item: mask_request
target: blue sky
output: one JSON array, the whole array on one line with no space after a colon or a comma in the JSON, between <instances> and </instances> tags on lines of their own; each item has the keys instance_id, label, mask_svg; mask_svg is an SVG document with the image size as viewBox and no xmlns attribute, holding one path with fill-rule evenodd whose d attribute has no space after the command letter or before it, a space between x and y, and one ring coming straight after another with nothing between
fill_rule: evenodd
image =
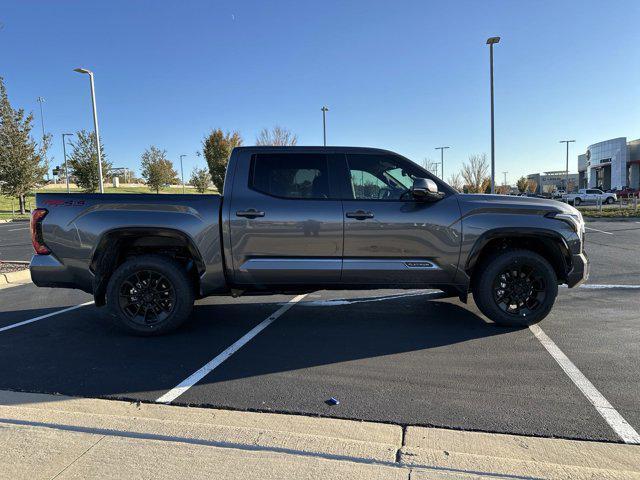
<instances>
[{"instance_id":1,"label":"blue sky","mask_svg":"<svg viewBox=\"0 0 640 480\"><path fill-rule=\"evenodd\" d=\"M12 104L34 111L39 123L38 96L45 97L45 128L55 137L52 151L56 164L62 161L61 133L92 128L88 79L72 71L79 65L95 71L100 130L108 157L115 166L137 167L142 150L153 144L165 149L172 160L185 153L185 174L205 160L195 155L205 134L214 127L240 131L248 145L253 143L260 129L278 124L297 132L301 145L322 144L321 105L328 105L328 144L389 148L420 162L424 157L439 158L434 146L451 145L445 156L445 176L458 169L470 153L490 152L488 52L485 39L496 34L503 38L495 50L496 126L496 167L498 182L506 169L510 183L522 174L564 168L564 146L557 141L567 138L578 140L571 148L570 170L576 171L576 155L597 141L620 136L640 138L640 2L636 1L363 1L222 1L218 2L102 1L2 1L0 11L0 75L4 76Z\"/></svg>"}]
</instances>

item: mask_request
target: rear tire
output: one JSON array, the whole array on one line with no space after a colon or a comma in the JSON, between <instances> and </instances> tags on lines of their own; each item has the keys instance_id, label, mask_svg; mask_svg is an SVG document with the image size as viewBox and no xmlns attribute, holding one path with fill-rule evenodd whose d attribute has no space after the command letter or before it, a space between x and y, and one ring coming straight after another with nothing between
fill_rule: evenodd
<instances>
[{"instance_id":1,"label":"rear tire","mask_svg":"<svg viewBox=\"0 0 640 480\"><path fill-rule=\"evenodd\" d=\"M573 202L576 207L580 205L581 203L581 199L579 198L575 198Z\"/></svg>"},{"instance_id":2,"label":"rear tire","mask_svg":"<svg viewBox=\"0 0 640 480\"><path fill-rule=\"evenodd\" d=\"M547 316L554 304L558 289L556 273L547 260L532 251L519 249L509 249L490 256L478 266L473 283L473 294L475 302L482 313L498 325L524 327L537 323Z\"/></svg>"},{"instance_id":3,"label":"rear tire","mask_svg":"<svg viewBox=\"0 0 640 480\"><path fill-rule=\"evenodd\" d=\"M110 315L116 319L119 326L129 333L144 336L160 335L175 330L188 319L192 311L195 296L192 284L183 266L174 259L160 255L141 255L128 260L119 266L110 278L107 288L107 305Z\"/></svg>"}]
</instances>

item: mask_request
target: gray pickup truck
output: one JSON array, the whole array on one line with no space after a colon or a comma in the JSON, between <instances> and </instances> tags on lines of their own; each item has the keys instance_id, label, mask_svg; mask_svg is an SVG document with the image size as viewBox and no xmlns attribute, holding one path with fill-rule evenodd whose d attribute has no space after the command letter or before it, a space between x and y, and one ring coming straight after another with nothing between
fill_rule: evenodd
<instances>
[{"instance_id":1,"label":"gray pickup truck","mask_svg":"<svg viewBox=\"0 0 640 480\"><path fill-rule=\"evenodd\" d=\"M311 292L320 289L437 288L466 302L470 290L479 309L497 324L525 326L542 320L551 310L560 284L576 286L587 278L588 264L583 248L584 224L580 213L571 206L552 200L506 196L460 194L408 159L386 150L348 147L236 147L228 163L223 195L38 194L31 224L35 253L30 266L32 279L37 286L81 289L94 295L96 305L105 306L118 323L134 334L155 335L175 329L189 317L195 300L206 296Z\"/></svg>"}]
</instances>

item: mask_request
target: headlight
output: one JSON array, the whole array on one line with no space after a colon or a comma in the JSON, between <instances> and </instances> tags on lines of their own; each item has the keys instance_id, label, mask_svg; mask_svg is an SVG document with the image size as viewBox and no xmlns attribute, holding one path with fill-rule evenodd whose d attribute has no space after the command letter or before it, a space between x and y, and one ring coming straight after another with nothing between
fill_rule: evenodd
<instances>
[{"instance_id":1,"label":"headlight","mask_svg":"<svg viewBox=\"0 0 640 480\"><path fill-rule=\"evenodd\" d=\"M577 211L570 213L564 213L560 212L547 214L546 217L552 218L563 221L571 225L574 230L581 238L585 231L585 226L583 218L581 212Z\"/></svg>"}]
</instances>

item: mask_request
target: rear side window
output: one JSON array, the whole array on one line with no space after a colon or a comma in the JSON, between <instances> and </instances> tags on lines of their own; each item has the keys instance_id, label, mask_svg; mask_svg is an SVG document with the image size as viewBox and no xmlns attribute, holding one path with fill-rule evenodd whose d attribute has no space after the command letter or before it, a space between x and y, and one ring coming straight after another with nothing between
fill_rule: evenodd
<instances>
[{"instance_id":1,"label":"rear side window","mask_svg":"<svg viewBox=\"0 0 640 480\"><path fill-rule=\"evenodd\" d=\"M327 159L324 154L260 154L254 156L252 160L250 180L249 186L254 190L277 197L293 199L326 199L331 198Z\"/></svg>"}]
</instances>

